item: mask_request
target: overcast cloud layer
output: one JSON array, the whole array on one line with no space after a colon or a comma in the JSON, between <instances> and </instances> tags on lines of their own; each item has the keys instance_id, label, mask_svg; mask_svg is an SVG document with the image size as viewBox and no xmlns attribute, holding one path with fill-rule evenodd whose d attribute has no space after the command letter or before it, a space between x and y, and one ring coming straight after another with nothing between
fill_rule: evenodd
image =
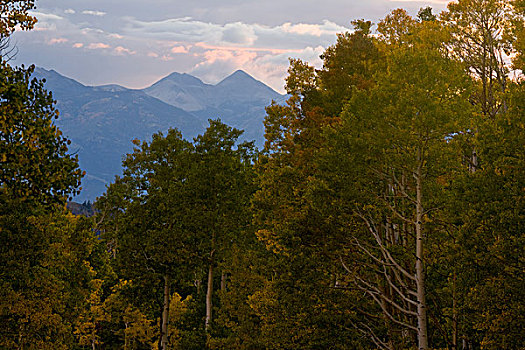
<instances>
[{"instance_id":1,"label":"overcast cloud layer","mask_svg":"<svg viewBox=\"0 0 525 350\"><path fill-rule=\"evenodd\" d=\"M421 1L363 0L264 0L201 0L197 2L166 0L90 0L39 0L34 14L39 21L34 31L16 33L14 39L19 51L14 64L33 64L54 70L88 85L97 85L113 83L135 88L148 86L160 78L174 71L190 73L210 83L215 83L238 69L242 69L282 93L289 57L298 57L320 66L319 55L336 40L336 34L350 30L350 20L362 18L371 20L376 23L393 9L401 7L415 15L420 7L432 6L436 13L444 9L448 1L434 0Z\"/></svg>"}]
</instances>

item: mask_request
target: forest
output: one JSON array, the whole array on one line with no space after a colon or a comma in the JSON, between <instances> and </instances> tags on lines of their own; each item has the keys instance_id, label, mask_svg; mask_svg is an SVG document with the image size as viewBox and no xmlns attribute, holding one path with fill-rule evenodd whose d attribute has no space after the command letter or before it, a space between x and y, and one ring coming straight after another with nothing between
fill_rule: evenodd
<instances>
[{"instance_id":1,"label":"forest","mask_svg":"<svg viewBox=\"0 0 525 350\"><path fill-rule=\"evenodd\" d=\"M2 56L0 87L0 315L0 349L514 349L525 349L525 86L522 71L525 66L525 0L458 0L436 15L426 6L414 18L401 8L393 11L376 24L363 19L353 20L354 31L340 34L322 56L322 68L291 58L285 88L290 97L285 105L271 104L266 108L264 149L258 150L250 142L237 142L242 132L213 119L204 133L192 140L185 140L177 129L153 135L150 140L134 140L134 151L123 160L124 171L95 202L95 216L74 216L65 205L78 191L83 174L76 157L68 152L69 141L52 122L60 116L42 82L31 77L33 67L11 67L6 52L13 29L30 30L37 21L29 12L36 4L29 0L10 0L0 3Z\"/></svg>"}]
</instances>

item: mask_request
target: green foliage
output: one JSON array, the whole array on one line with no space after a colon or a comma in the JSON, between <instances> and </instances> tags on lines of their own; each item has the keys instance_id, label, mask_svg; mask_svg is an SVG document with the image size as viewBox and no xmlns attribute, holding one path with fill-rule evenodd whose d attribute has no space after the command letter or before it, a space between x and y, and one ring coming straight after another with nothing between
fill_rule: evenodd
<instances>
[{"instance_id":1,"label":"green foliage","mask_svg":"<svg viewBox=\"0 0 525 350\"><path fill-rule=\"evenodd\" d=\"M98 242L94 236L86 219L74 217L59 210L53 213L38 211L28 214L21 210L18 214L14 211L7 216L5 212L1 217L2 236L0 260L5 269L0 278L2 286L0 309L0 316L5 327L0 331L0 343L2 347L11 348L19 347L41 349L71 348L75 342L72 330L86 304L93 287L94 280L103 276L104 267L98 265L106 252L98 250ZM100 267L99 272L94 271L93 266ZM17 209L11 205L10 209Z\"/></svg>"},{"instance_id":2,"label":"green foliage","mask_svg":"<svg viewBox=\"0 0 525 350\"><path fill-rule=\"evenodd\" d=\"M293 94L285 106L273 105L267 108L265 123L267 140L265 148L268 152L256 165L260 189L256 193L253 200L255 224L258 228L256 235L268 248L265 267L260 267L259 287L248 298L248 304L255 314L251 319L259 328L258 346L264 348L300 349L323 348L359 348L365 344L351 327L356 316L348 302L354 297L351 291L336 290L335 283L342 269L338 261L344 242L341 232L313 203L310 184L315 180L319 170L314 162L315 155L325 147L326 140L323 134L323 128L336 124L343 105L359 89L369 90L374 84L373 75L379 64L381 55L374 41L368 34L370 23L360 22L363 30L339 35L337 43L326 50L322 57L324 61L323 70L315 71L304 62L292 60L286 89Z\"/></svg>"},{"instance_id":3,"label":"green foliage","mask_svg":"<svg viewBox=\"0 0 525 350\"><path fill-rule=\"evenodd\" d=\"M202 300L195 299L190 295L183 299L178 293L174 293L170 302L170 349L179 350L194 350L206 348L206 339L204 329L204 324L202 321Z\"/></svg>"},{"instance_id":4,"label":"green foliage","mask_svg":"<svg viewBox=\"0 0 525 350\"><path fill-rule=\"evenodd\" d=\"M248 208L250 194L253 190L251 164L254 156L252 143L244 143L236 146L236 141L242 132L227 126L219 121L210 120L210 127L192 143L182 139L180 132L171 129L166 136L160 133L153 135L151 143L135 141L137 147L124 161L125 172L122 178L117 178L97 204L104 216L100 227L105 230L103 236L114 250L117 271L120 277L132 280L137 297L132 302L145 308L157 319L164 302L160 297L164 278L170 280L168 288L186 289L193 280L200 284L203 278L202 274L210 265L214 267L228 261L230 248L234 242L242 244L250 219ZM197 327L192 332L183 327L180 331L187 335L193 334L195 341L189 341L172 332L173 338L172 343L188 344L194 343L203 336L203 328Z\"/></svg>"},{"instance_id":5,"label":"green foliage","mask_svg":"<svg viewBox=\"0 0 525 350\"><path fill-rule=\"evenodd\" d=\"M517 330L523 328L525 323L523 316L524 280L522 275L524 242L524 231L523 190L525 182L522 171L525 158L523 150L523 116L521 112L524 100L523 85L513 86L512 97L512 106L508 113L497 115L495 120L485 121L480 127L480 132L476 140L476 146L482 156L480 169L472 174L464 174L457 178L454 189L454 198L449 215L456 220L458 231L456 244L450 253L453 257L449 264L453 267L459 281L457 288L461 290L460 315L466 326L463 330L468 338L487 349L507 348L516 349L523 347L524 340Z\"/></svg>"},{"instance_id":6,"label":"green foliage","mask_svg":"<svg viewBox=\"0 0 525 350\"><path fill-rule=\"evenodd\" d=\"M315 95L311 97L306 93L305 97L306 102L313 98L312 107L315 105L324 109L324 113L333 117L337 116L341 112L344 102L348 100L352 95L353 89L368 89L373 83L372 77L382 57L380 52L374 43L374 39L369 34L369 30L365 30L368 25L365 21L364 24L356 24L364 26L363 30L358 30L353 33L348 33L338 34L337 41L335 45L329 47L321 56L323 60L323 69L317 72L318 78L318 86L321 96L315 97Z\"/></svg>"},{"instance_id":7,"label":"green foliage","mask_svg":"<svg viewBox=\"0 0 525 350\"><path fill-rule=\"evenodd\" d=\"M506 94L508 85L509 68L503 55L513 55L512 44L512 30L509 22L512 17L511 12L511 1L505 0L463 0L456 2L450 2L444 12L440 16L446 26L454 36L450 44L450 52L467 66L468 72L477 80L478 89L471 96L471 101L476 105L483 116L493 118L499 113L505 113L507 108Z\"/></svg>"},{"instance_id":8,"label":"green foliage","mask_svg":"<svg viewBox=\"0 0 525 350\"><path fill-rule=\"evenodd\" d=\"M128 292L134 292L133 283L126 280L120 280L117 284L112 287L109 295L107 295L102 303L96 303L96 315L100 316L96 322L96 337L104 342L104 348L143 349L150 349L155 342L158 331L153 321L138 308L134 306ZM85 327L81 323L79 327Z\"/></svg>"},{"instance_id":9,"label":"green foliage","mask_svg":"<svg viewBox=\"0 0 525 350\"><path fill-rule=\"evenodd\" d=\"M395 9L379 22L377 30L380 34L382 40L394 46L403 43L410 35L416 24L416 21L403 9Z\"/></svg>"},{"instance_id":10,"label":"green foliage","mask_svg":"<svg viewBox=\"0 0 525 350\"><path fill-rule=\"evenodd\" d=\"M424 8L422 8L420 9L417 16L420 21L433 21L437 20L437 18L432 12L432 8L428 6Z\"/></svg>"},{"instance_id":11,"label":"green foliage","mask_svg":"<svg viewBox=\"0 0 525 350\"><path fill-rule=\"evenodd\" d=\"M76 194L82 174L78 166L78 159L67 153L67 145L70 143L53 123L53 119L58 118L58 111L54 110L52 96L43 87L43 82L30 77L35 67L25 68L13 68L3 61L0 68L0 156L2 163L2 167L0 171L0 202L20 200L31 205L37 204L64 203L68 196Z\"/></svg>"},{"instance_id":12,"label":"green foliage","mask_svg":"<svg viewBox=\"0 0 525 350\"><path fill-rule=\"evenodd\" d=\"M65 202L69 195L75 195L82 175L76 158L66 153L69 142L52 122L59 115L53 106L52 96L43 87L43 82L30 77L34 68L13 68L3 61L0 68L0 154L2 165L0 176L0 261L4 269L0 277L1 292L0 317L4 326L0 331L0 347L38 349L69 349L76 343L73 333L73 328L89 297L93 280L108 273L104 249L100 250L88 220L74 217L65 213ZM27 30L32 26L33 20L26 12L33 7L33 2L15 2L9 1L2 4L2 36L9 34L17 23ZM100 269L96 272L92 271L95 266Z\"/></svg>"},{"instance_id":13,"label":"green foliage","mask_svg":"<svg viewBox=\"0 0 525 350\"><path fill-rule=\"evenodd\" d=\"M338 34L337 42L322 55L323 66L320 70L299 59L291 59L286 88L290 96L286 104L267 107L265 152L259 156L250 143L237 143L242 132L213 119L205 133L189 142L176 129L153 135L150 142L135 140L135 151L124 159L124 172L96 203L98 212L92 219L65 214L65 198L76 193L81 175L76 159L67 153L68 142L51 122L57 115L51 96L38 80L30 79L32 70L1 65L0 106L0 266L0 348L51 349L105 348L110 349L387 349L440 348L523 349L524 316L525 184L524 124L525 90L521 80L508 80L509 67L502 53L513 55L515 68L523 66L523 1L485 0L460 0L436 17L429 7L419 10L418 21L399 8L378 23L379 36L371 36L371 21L354 20L355 33ZM15 23L28 30L35 21L26 15L34 2L8 1L3 8L1 36L9 34ZM421 328L428 323L428 342L422 341Z\"/></svg>"}]
</instances>

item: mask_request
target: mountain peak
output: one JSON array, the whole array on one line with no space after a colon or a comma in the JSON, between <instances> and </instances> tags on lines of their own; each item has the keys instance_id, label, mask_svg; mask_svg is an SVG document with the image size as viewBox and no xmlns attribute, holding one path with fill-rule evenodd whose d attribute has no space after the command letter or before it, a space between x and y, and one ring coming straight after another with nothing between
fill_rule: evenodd
<instances>
[{"instance_id":1,"label":"mountain peak","mask_svg":"<svg viewBox=\"0 0 525 350\"><path fill-rule=\"evenodd\" d=\"M53 76L59 78L63 78L71 80L73 79L64 76L59 73L53 69L46 69L42 67L36 66L34 72L35 75L43 77Z\"/></svg>"},{"instance_id":2,"label":"mountain peak","mask_svg":"<svg viewBox=\"0 0 525 350\"><path fill-rule=\"evenodd\" d=\"M257 80L243 70L237 70L225 78L220 82L216 85L221 85L225 83L236 83L240 81L256 81L257 83Z\"/></svg>"},{"instance_id":3,"label":"mountain peak","mask_svg":"<svg viewBox=\"0 0 525 350\"><path fill-rule=\"evenodd\" d=\"M159 81L161 81L166 80L186 85L204 85L204 83L198 78L186 73L173 72L164 78Z\"/></svg>"},{"instance_id":4,"label":"mountain peak","mask_svg":"<svg viewBox=\"0 0 525 350\"><path fill-rule=\"evenodd\" d=\"M42 67L37 66L34 71L33 76L40 79L45 78L46 82L45 88L49 90L54 92L58 90L64 90L75 91L80 94L80 90L86 89L86 86L73 79L64 76L53 69L46 69Z\"/></svg>"},{"instance_id":5,"label":"mountain peak","mask_svg":"<svg viewBox=\"0 0 525 350\"><path fill-rule=\"evenodd\" d=\"M248 77L252 79L254 79L253 77L244 71L242 70L236 70L235 72L230 75L230 77Z\"/></svg>"}]
</instances>

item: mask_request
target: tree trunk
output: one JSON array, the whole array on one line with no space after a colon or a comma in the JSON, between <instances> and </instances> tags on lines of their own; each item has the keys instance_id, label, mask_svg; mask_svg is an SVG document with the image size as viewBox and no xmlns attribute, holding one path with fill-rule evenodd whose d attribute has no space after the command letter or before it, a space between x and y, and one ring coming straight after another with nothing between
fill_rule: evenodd
<instances>
[{"instance_id":1,"label":"tree trunk","mask_svg":"<svg viewBox=\"0 0 525 350\"><path fill-rule=\"evenodd\" d=\"M164 276L164 290L163 311L162 315L161 336L161 350L167 350L168 346L168 329L169 307L169 296L170 298L169 289L169 283L168 276L166 273Z\"/></svg>"},{"instance_id":2,"label":"tree trunk","mask_svg":"<svg viewBox=\"0 0 525 350\"><path fill-rule=\"evenodd\" d=\"M221 292L226 292L227 279L228 275L225 271L222 271L221 274Z\"/></svg>"},{"instance_id":3,"label":"tree trunk","mask_svg":"<svg viewBox=\"0 0 525 350\"><path fill-rule=\"evenodd\" d=\"M127 332L128 326L128 322L125 322L124 340L124 350L128 350L128 336L126 330Z\"/></svg>"},{"instance_id":4,"label":"tree trunk","mask_svg":"<svg viewBox=\"0 0 525 350\"><path fill-rule=\"evenodd\" d=\"M421 148L418 151L418 158L419 164L415 175L416 185L416 246L416 275L417 297L418 304L417 308L418 334L418 347L420 350L424 350L428 349L427 318L426 312L425 289L425 279L423 262L424 252L424 239L422 230L423 220L422 189L422 161Z\"/></svg>"},{"instance_id":5,"label":"tree trunk","mask_svg":"<svg viewBox=\"0 0 525 350\"><path fill-rule=\"evenodd\" d=\"M212 305L213 283L213 266L214 262L213 255L213 250L210 256L210 261L208 275L207 289L206 300L206 311L205 326L205 330L208 331L211 323L212 317Z\"/></svg>"},{"instance_id":6,"label":"tree trunk","mask_svg":"<svg viewBox=\"0 0 525 350\"><path fill-rule=\"evenodd\" d=\"M453 350L457 350L458 348L458 325L457 304L456 282L456 274L454 271L453 282L453 286L452 295L453 296L452 315L453 332L452 339L452 348Z\"/></svg>"},{"instance_id":7,"label":"tree trunk","mask_svg":"<svg viewBox=\"0 0 525 350\"><path fill-rule=\"evenodd\" d=\"M469 170L471 173L475 173L477 171L478 165L478 158L477 153L475 149L473 149L472 152L469 166Z\"/></svg>"}]
</instances>

